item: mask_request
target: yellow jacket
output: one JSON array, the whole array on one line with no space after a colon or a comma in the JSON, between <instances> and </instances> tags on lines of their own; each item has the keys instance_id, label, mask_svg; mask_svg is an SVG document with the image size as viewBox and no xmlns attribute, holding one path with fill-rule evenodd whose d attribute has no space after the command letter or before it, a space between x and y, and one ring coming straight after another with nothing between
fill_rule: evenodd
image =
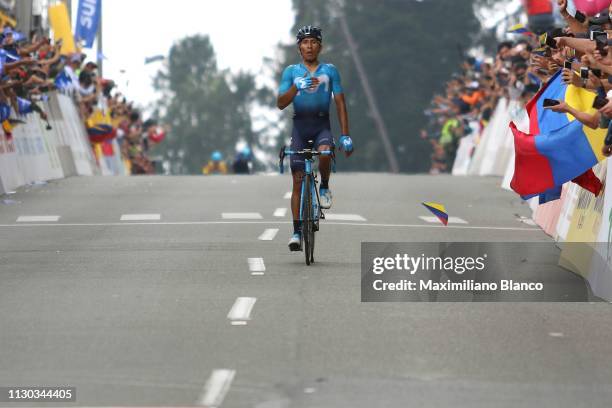
<instances>
[{"instance_id":1,"label":"yellow jacket","mask_svg":"<svg viewBox=\"0 0 612 408\"><path fill-rule=\"evenodd\" d=\"M217 162L209 161L207 165L203 166L202 171L203 175L218 174L227 174L227 166L225 162L223 161Z\"/></svg>"}]
</instances>

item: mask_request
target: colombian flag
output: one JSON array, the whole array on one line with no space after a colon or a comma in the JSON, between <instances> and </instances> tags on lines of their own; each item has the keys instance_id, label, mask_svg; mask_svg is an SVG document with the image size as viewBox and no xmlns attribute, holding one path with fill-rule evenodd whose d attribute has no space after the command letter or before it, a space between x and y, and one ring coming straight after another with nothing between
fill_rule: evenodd
<instances>
[{"instance_id":1,"label":"colombian flag","mask_svg":"<svg viewBox=\"0 0 612 408\"><path fill-rule=\"evenodd\" d=\"M532 35L533 33L526 28L525 25L521 24L517 24L509 28L508 33L517 34Z\"/></svg>"},{"instance_id":2,"label":"colombian flag","mask_svg":"<svg viewBox=\"0 0 612 408\"><path fill-rule=\"evenodd\" d=\"M90 141L96 143L101 143L105 141L116 137L116 129L109 125L105 124L97 124L91 127L87 127L87 131L89 136Z\"/></svg>"},{"instance_id":3,"label":"colombian flag","mask_svg":"<svg viewBox=\"0 0 612 408\"><path fill-rule=\"evenodd\" d=\"M116 137L116 130L112 125L112 120L109 112L105 110L95 109L94 111L86 121L86 128L91 142L95 143L99 143Z\"/></svg>"},{"instance_id":4,"label":"colombian flag","mask_svg":"<svg viewBox=\"0 0 612 408\"><path fill-rule=\"evenodd\" d=\"M430 211L446 226L448 223L448 215L446 211L445 206L442 204L437 203L433 202L424 202L423 205Z\"/></svg>"},{"instance_id":5,"label":"colombian flag","mask_svg":"<svg viewBox=\"0 0 612 408\"><path fill-rule=\"evenodd\" d=\"M582 187L598 195L602 187L601 183L593 173L591 168L605 158L601 152L607 129L590 129L570 115L557 113L543 108L544 99L555 99L564 101L569 105L582 112L595 113L596 111L592 106L596 94L571 85L567 85L562 82L561 72L559 70L526 106L530 125L529 134L522 133L512 121L510 127L514 135L515 153L515 171L511 184L512 189L523 197L539 195L546 197L545 201L555 198L553 192L560 192L560 186L569 181L574 181Z\"/></svg>"}]
</instances>

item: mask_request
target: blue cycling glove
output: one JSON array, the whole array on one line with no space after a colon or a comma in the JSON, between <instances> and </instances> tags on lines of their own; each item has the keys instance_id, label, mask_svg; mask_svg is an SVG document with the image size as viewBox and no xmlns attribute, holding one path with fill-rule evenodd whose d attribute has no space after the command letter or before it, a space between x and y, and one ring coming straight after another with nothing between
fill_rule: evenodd
<instances>
[{"instance_id":1,"label":"blue cycling glove","mask_svg":"<svg viewBox=\"0 0 612 408\"><path fill-rule=\"evenodd\" d=\"M294 84L298 90L299 91L305 90L309 88L312 84L312 78L310 77L299 77L294 80Z\"/></svg>"},{"instance_id":2,"label":"blue cycling glove","mask_svg":"<svg viewBox=\"0 0 612 408\"><path fill-rule=\"evenodd\" d=\"M346 135L342 135L339 140L339 147L340 151L344 151L348 153L352 152L353 150L353 142L350 136Z\"/></svg>"}]
</instances>

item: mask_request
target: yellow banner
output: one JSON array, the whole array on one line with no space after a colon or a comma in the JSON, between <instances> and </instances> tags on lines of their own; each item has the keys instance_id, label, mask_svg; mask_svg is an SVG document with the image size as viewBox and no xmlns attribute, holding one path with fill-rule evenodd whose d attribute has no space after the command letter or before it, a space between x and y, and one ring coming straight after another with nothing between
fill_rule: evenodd
<instances>
[{"instance_id":1,"label":"yellow banner","mask_svg":"<svg viewBox=\"0 0 612 408\"><path fill-rule=\"evenodd\" d=\"M16 22L14 19L2 12L0 12L0 26L2 27L6 27L4 26L9 25L13 28L17 27L16 26Z\"/></svg>"},{"instance_id":2,"label":"yellow banner","mask_svg":"<svg viewBox=\"0 0 612 408\"><path fill-rule=\"evenodd\" d=\"M56 42L61 39L63 43L62 45L61 54L65 55L75 53L76 49L74 39L72 32L71 25L67 8L65 2L59 2L49 7L49 18L51 27L54 33L54 39Z\"/></svg>"}]
</instances>

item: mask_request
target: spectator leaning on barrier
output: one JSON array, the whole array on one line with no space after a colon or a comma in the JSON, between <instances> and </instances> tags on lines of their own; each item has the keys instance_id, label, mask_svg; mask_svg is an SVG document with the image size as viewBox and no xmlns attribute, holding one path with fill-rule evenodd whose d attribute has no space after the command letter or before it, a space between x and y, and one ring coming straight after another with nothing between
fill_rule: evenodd
<instances>
[{"instance_id":1,"label":"spectator leaning on barrier","mask_svg":"<svg viewBox=\"0 0 612 408\"><path fill-rule=\"evenodd\" d=\"M146 149L140 149L145 138L148 143L160 143L169 129L155 125L145 133L141 129L136 132L129 130L143 126L140 116L129 102L118 93L111 95L115 85L113 81L101 78L97 74L97 65L91 61L83 66L84 55L79 52L68 55L61 55L61 41L54 43L48 38L35 31L29 32L29 38L8 25L0 28L0 123L5 134L10 139L13 135L13 127L25 122L25 116L35 112L44 120L49 120L42 103L47 100L49 92L56 90L73 97L79 108L81 118L86 125L92 143L103 141L105 154L113 154L112 145L106 142L120 134L126 142L123 151L125 160L135 162L134 169L135 174L148 173L152 172L150 162L146 154ZM47 121L47 129L51 126Z\"/></svg>"},{"instance_id":2,"label":"spectator leaning on barrier","mask_svg":"<svg viewBox=\"0 0 612 408\"><path fill-rule=\"evenodd\" d=\"M76 53L69 56L68 63L65 65L64 70L70 82L67 88L68 91L74 93L79 89L79 78L77 73L80 69L82 63L80 54Z\"/></svg>"},{"instance_id":3,"label":"spectator leaning on barrier","mask_svg":"<svg viewBox=\"0 0 612 408\"><path fill-rule=\"evenodd\" d=\"M499 44L494 58L479 59L472 57L466 59L461 66L461 73L455 74L447 84L443 95L437 95L433 98L431 107L425 112L430 119L428 127L430 135L439 135L438 144L443 148L446 162L446 169L439 165L441 153L432 142L432 168L435 172L451 170L459 139L470 134L469 128L471 123L477 123L480 131L476 136L477 141L482 135L481 133L488 122L500 98L520 101L524 104L534 96L542 85L553 73L562 68L565 60L571 55L576 54L583 64L591 66L601 65L609 61L596 48L595 44L592 40L564 37L570 33L588 33L590 22L580 23L566 12L566 0L558 0L561 11L568 23L568 31L557 30L549 33L550 38L557 37L556 41L563 45L570 41L570 47L541 47L537 37L533 35L515 42L505 40ZM606 29L612 28L607 11L592 19L590 24L597 23ZM576 85L581 85L580 77L574 74L571 78L571 82ZM592 89L598 88L590 76L588 87ZM562 105L555 110L565 109L566 105ZM612 112L612 104L606 108ZM575 70L580 68L577 62ZM608 73L603 67L599 69Z\"/></svg>"},{"instance_id":4,"label":"spectator leaning on barrier","mask_svg":"<svg viewBox=\"0 0 612 408\"><path fill-rule=\"evenodd\" d=\"M504 41L499 44L494 58L477 59L472 57L461 63L461 72L453 76L446 85L444 93L434 96L430 108L425 112L431 122L420 137L430 140L432 148L431 173L451 172L459 138L472 136L477 144L482 137L488 137L483 132L501 98L525 106L540 90L561 79L563 83L572 85L581 92L579 99L566 100L562 97L545 108L554 113L569 114L590 129L609 129L601 152L608 157L612 153L612 127L609 122L612 115L612 24L612 4L598 14L588 18L567 8L567 0L557 0L561 14L565 20L566 26L551 30L541 36L530 33L526 28L519 27L514 31L521 34L519 41ZM594 177L590 169L573 181L596 194L601 190L583 181ZM596 95L596 99L592 107L590 102ZM550 120L557 120L555 116L549 116ZM445 165L440 164L444 158Z\"/></svg>"},{"instance_id":5,"label":"spectator leaning on barrier","mask_svg":"<svg viewBox=\"0 0 612 408\"><path fill-rule=\"evenodd\" d=\"M572 69L564 68L562 73L564 82L596 92L600 98L599 110L592 114L583 111L591 107L584 107L580 110L568 105L564 100L557 105L549 108L554 111L561 113L569 113L581 122L593 129L601 127L608 127L609 120L612 116L612 102L605 96L612 96L612 59L609 50L612 23L609 18L612 11L612 3L609 8L582 24L567 12L567 0L558 0L559 6L562 14L569 26L569 30L563 35L559 35L554 39L557 50L554 54L557 58L556 64L559 57L564 57L568 60L573 58ZM603 151L605 155L610 156L612 141L612 132L609 131ZM576 74L581 71L581 75Z\"/></svg>"}]
</instances>

